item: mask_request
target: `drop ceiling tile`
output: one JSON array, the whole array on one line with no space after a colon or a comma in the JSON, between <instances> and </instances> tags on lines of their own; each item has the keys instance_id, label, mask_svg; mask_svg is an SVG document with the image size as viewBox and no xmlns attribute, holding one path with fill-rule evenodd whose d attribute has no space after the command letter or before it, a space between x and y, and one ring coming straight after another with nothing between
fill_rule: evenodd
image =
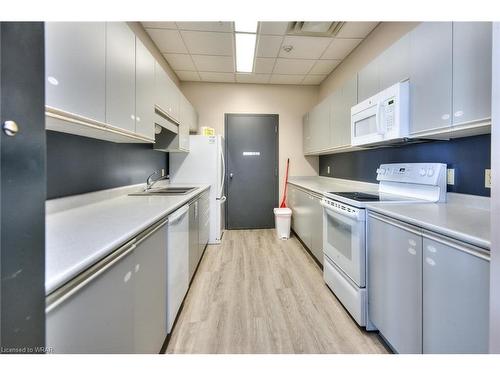
<instances>
[{"instance_id":1,"label":"drop ceiling tile","mask_svg":"<svg viewBox=\"0 0 500 375\"><path fill-rule=\"evenodd\" d=\"M256 57L277 57L282 43L283 37L279 36L263 35L257 35L257 52Z\"/></svg>"},{"instance_id":2,"label":"drop ceiling tile","mask_svg":"<svg viewBox=\"0 0 500 375\"><path fill-rule=\"evenodd\" d=\"M256 58L255 61L254 68L254 72L257 73L272 73L276 59L274 58Z\"/></svg>"},{"instance_id":3,"label":"drop ceiling tile","mask_svg":"<svg viewBox=\"0 0 500 375\"><path fill-rule=\"evenodd\" d=\"M236 81L239 83L248 83L265 84L269 82L270 74L261 74L257 73L251 74L239 73L237 74L236 75Z\"/></svg>"},{"instance_id":4,"label":"drop ceiling tile","mask_svg":"<svg viewBox=\"0 0 500 375\"><path fill-rule=\"evenodd\" d=\"M321 57L321 59L336 59L343 60L363 39L341 39L335 38L327 49Z\"/></svg>"},{"instance_id":5,"label":"drop ceiling tile","mask_svg":"<svg viewBox=\"0 0 500 375\"><path fill-rule=\"evenodd\" d=\"M378 24L378 22L346 22L336 36L338 38L365 38Z\"/></svg>"},{"instance_id":6,"label":"drop ceiling tile","mask_svg":"<svg viewBox=\"0 0 500 375\"><path fill-rule=\"evenodd\" d=\"M301 84L302 81L304 77L304 75L290 75L272 74L269 83L274 84Z\"/></svg>"},{"instance_id":7,"label":"drop ceiling tile","mask_svg":"<svg viewBox=\"0 0 500 375\"><path fill-rule=\"evenodd\" d=\"M177 29L177 26L175 22L142 22L142 26L145 28L156 28L173 29Z\"/></svg>"},{"instance_id":8,"label":"drop ceiling tile","mask_svg":"<svg viewBox=\"0 0 500 375\"><path fill-rule=\"evenodd\" d=\"M234 42L232 33L207 32L191 31L181 31L181 35L190 54L222 55L229 56L233 56L233 48Z\"/></svg>"},{"instance_id":9,"label":"drop ceiling tile","mask_svg":"<svg viewBox=\"0 0 500 375\"><path fill-rule=\"evenodd\" d=\"M188 71L176 70L175 73L181 81L200 81L200 77L197 71Z\"/></svg>"},{"instance_id":10,"label":"drop ceiling tile","mask_svg":"<svg viewBox=\"0 0 500 375\"><path fill-rule=\"evenodd\" d=\"M286 36L283 41L282 47L288 46L292 46L293 48L290 52L286 52L283 48L280 50L279 57L288 58L317 59L321 56L332 40L332 38L324 37L293 36Z\"/></svg>"},{"instance_id":11,"label":"drop ceiling tile","mask_svg":"<svg viewBox=\"0 0 500 375\"><path fill-rule=\"evenodd\" d=\"M273 73L278 74L307 74L313 66L316 60L294 59L286 59L278 58L274 68Z\"/></svg>"},{"instance_id":12,"label":"drop ceiling tile","mask_svg":"<svg viewBox=\"0 0 500 375\"><path fill-rule=\"evenodd\" d=\"M184 44L180 34L178 30L158 29L146 29L146 30L158 48L162 53L186 53L188 52Z\"/></svg>"},{"instance_id":13,"label":"drop ceiling tile","mask_svg":"<svg viewBox=\"0 0 500 375\"><path fill-rule=\"evenodd\" d=\"M259 33L261 34L272 35L285 35L287 31L288 26L289 22L259 22Z\"/></svg>"},{"instance_id":14,"label":"drop ceiling tile","mask_svg":"<svg viewBox=\"0 0 500 375\"><path fill-rule=\"evenodd\" d=\"M215 32L227 32L232 33L234 29L233 28L233 22L226 22L219 21L215 22L176 22L177 26L180 30L206 31Z\"/></svg>"},{"instance_id":15,"label":"drop ceiling tile","mask_svg":"<svg viewBox=\"0 0 500 375\"><path fill-rule=\"evenodd\" d=\"M342 61L340 60L317 60L314 65L309 74L328 74Z\"/></svg>"},{"instance_id":16,"label":"drop ceiling tile","mask_svg":"<svg viewBox=\"0 0 500 375\"><path fill-rule=\"evenodd\" d=\"M202 81L213 82L235 82L235 74L231 73L211 72L199 72L199 73L201 77Z\"/></svg>"},{"instance_id":17,"label":"drop ceiling tile","mask_svg":"<svg viewBox=\"0 0 500 375\"><path fill-rule=\"evenodd\" d=\"M176 70L195 71L196 69L195 65L194 65L190 55L188 54L164 54L164 56L167 61L172 68L172 69Z\"/></svg>"},{"instance_id":18,"label":"drop ceiling tile","mask_svg":"<svg viewBox=\"0 0 500 375\"><path fill-rule=\"evenodd\" d=\"M302 82L302 84L311 85L319 85L326 77L326 75L321 75L311 74L306 76Z\"/></svg>"},{"instance_id":19,"label":"drop ceiling tile","mask_svg":"<svg viewBox=\"0 0 500 375\"><path fill-rule=\"evenodd\" d=\"M213 72L227 72L234 73L234 61L232 56L220 56L198 55L191 55L198 71Z\"/></svg>"}]
</instances>

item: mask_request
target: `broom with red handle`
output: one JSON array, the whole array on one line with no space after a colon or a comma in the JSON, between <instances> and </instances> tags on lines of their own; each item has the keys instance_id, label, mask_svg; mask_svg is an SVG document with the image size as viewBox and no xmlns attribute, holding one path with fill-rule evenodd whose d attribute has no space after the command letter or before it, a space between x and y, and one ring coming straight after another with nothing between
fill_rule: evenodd
<instances>
[{"instance_id":1,"label":"broom with red handle","mask_svg":"<svg viewBox=\"0 0 500 375\"><path fill-rule=\"evenodd\" d=\"M286 169L285 180L284 191L282 200L280 206L280 208L284 208L288 207L286 205L287 187L288 176L289 168L289 164L290 160L288 157L287 162Z\"/></svg>"}]
</instances>

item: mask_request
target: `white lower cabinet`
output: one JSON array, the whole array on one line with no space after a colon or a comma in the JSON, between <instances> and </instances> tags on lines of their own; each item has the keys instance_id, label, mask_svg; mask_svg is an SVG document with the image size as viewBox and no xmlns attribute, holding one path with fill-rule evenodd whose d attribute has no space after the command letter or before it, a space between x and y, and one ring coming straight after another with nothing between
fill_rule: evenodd
<instances>
[{"instance_id":1,"label":"white lower cabinet","mask_svg":"<svg viewBox=\"0 0 500 375\"><path fill-rule=\"evenodd\" d=\"M430 233L424 233L423 248L423 353L462 353L467 354L488 353L489 331L489 254L482 249Z\"/></svg>"},{"instance_id":2,"label":"white lower cabinet","mask_svg":"<svg viewBox=\"0 0 500 375\"><path fill-rule=\"evenodd\" d=\"M137 237L135 243L131 242L115 252L56 291L47 298L46 327L46 346L56 353L158 353L166 336L166 262L167 240L165 223L158 225Z\"/></svg>"},{"instance_id":3,"label":"white lower cabinet","mask_svg":"<svg viewBox=\"0 0 500 375\"><path fill-rule=\"evenodd\" d=\"M319 197L313 193L309 193L290 184L289 189L288 205L292 212L292 228L296 234L307 247L318 261L323 265L323 228L322 224L323 216L323 212Z\"/></svg>"},{"instance_id":4,"label":"white lower cabinet","mask_svg":"<svg viewBox=\"0 0 500 375\"><path fill-rule=\"evenodd\" d=\"M209 240L210 224L210 211L209 190L201 195L199 202L199 249L198 262L200 261L204 251L207 245Z\"/></svg>"},{"instance_id":5,"label":"white lower cabinet","mask_svg":"<svg viewBox=\"0 0 500 375\"><path fill-rule=\"evenodd\" d=\"M196 200L189 205L189 281L191 282L193 276L199 261L199 202L200 201Z\"/></svg>"},{"instance_id":6,"label":"white lower cabinet","mask_svg":"<svg viewBox=\"0 0 500 375\"><path fill-rule=\"evenodd\" d=\"M370 214L368 218L367 244L368 274L367 286L368 290L368 314L371 321L395 351L402 354L415 354L422 353L422 237L417 228L386 218Z\"/></svg>"},{"instance_id":7,"label":"white lower cabinet","mask_svg":"<svg viewBox=\"0 0 500 375\"><path fill-rule=\"evenodd\" d=\"M163 225L156 230L158 231L147 238L140 244L136 248L133 260L134 284L134 353L158 353L167 335L167 328L166 311L167 307L166 300L167 276L165 271L167 259L167 235L165 225Z\"/></svg>"},{"instance_id":8,"label":"white lower cabinet","mask_svg":"<svg viewBox=\"0 0 500 375\"><path fill-rule=\"evenodd\" d=\"M489 309L489 252L485 250L405 223L391 218L369 212L368 218L367 241L368 275L368 302L369 318L389 344L399 353L446 353L453 354L488 353Z\"/></svg>"}]
</instances>

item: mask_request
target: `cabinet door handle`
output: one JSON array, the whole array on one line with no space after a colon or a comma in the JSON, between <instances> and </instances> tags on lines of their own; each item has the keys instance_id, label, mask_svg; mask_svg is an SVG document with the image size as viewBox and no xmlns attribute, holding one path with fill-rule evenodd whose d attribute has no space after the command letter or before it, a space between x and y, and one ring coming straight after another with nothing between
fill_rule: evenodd
<instances>
[{"instance_id":1,"label":"cabinet door handle","mask_svg":"<svg viewBox=\"0 0 500 375\"><path fill-rule=\"evenodd\" d=\"M425 258L426 263L430 265L431 266L435 266L436 264L436 263L432 258L428 257Z\"/></svg>"},{"instance_id":2,"label":"cabinet door handle","mask_svg":"<svg viewBox=\"0 0 500 375\"><path fill-rule=\"evenodd\" d=\"M117 250L118 254L112 259L107 262L105 260L104 264L98 264L83 274L59 289L49 296L46 301L46 313L48 313L75 294L108 269L132 252L137 247L136 243L130 243ZM127 282L126 278L126 274L123 281Z\"/></svg>"}]
</instances>

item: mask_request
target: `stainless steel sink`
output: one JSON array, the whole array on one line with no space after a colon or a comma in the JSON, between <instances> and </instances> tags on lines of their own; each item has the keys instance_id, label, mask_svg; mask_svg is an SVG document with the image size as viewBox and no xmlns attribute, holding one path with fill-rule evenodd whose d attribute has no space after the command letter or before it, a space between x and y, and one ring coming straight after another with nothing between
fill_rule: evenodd
<instances>
[{"instance_id":1,"label":"stainless steel sink","mask_svg":"<svg viewBox=\"0 0 500 375\"><path fill-rule=\"evenodd\" d=\"M137 196L152 195L150 196L159 195L183 195L188 194L198 188L196 187L165 187L161 188L155 188L139 192L129 194L129 196Z\"/></svg>"}]
</instances>

